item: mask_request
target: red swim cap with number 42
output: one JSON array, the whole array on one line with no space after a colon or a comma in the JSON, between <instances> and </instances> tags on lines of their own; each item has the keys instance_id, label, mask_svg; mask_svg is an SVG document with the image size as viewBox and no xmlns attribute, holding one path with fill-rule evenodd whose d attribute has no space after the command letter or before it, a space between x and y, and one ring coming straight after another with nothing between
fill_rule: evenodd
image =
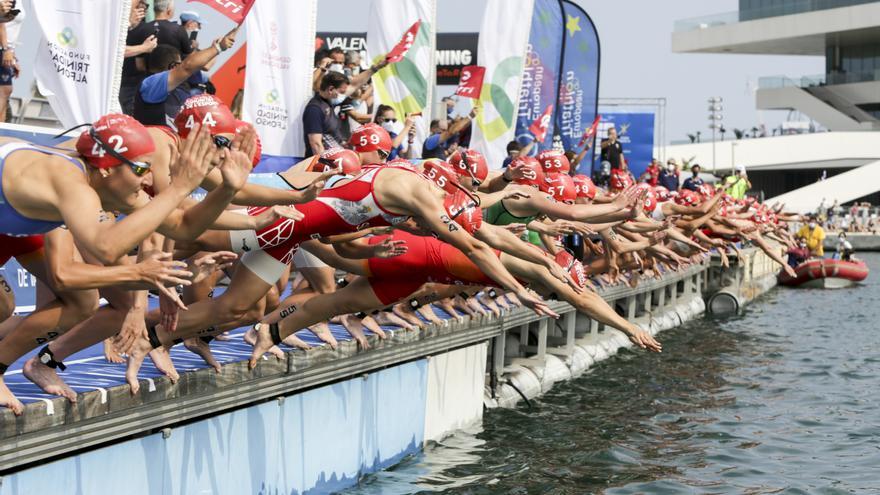
<instances>
[{"instance_id":1,"label":"red swim cap with number 42","mask_svg":"<svg viewBox=\"0 0 880 495\"><path fill-rule=\"evenodd\" d=\"M146 127L130 116L121 114L108 114L97 120L90 129L82 133L76 141L76 150L91 165L100 169L114 168L123 162L112 156L108 149L117 154L129 160L155 152L155 144Z\"/></svg>"}]
</instances>

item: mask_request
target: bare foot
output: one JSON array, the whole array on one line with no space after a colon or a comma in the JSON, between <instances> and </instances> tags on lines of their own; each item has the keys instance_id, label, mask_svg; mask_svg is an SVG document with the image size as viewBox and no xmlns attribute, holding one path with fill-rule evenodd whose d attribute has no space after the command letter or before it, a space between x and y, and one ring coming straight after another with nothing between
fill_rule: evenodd
<instances>
[{"instance_id":1,"label":"bare foot","mask_svg":"<svg viewBox=\"0 0 880 495\"><path fill-rule=\"evenodd\" d=\"M10 409L16 416L20 416L23 413L24 405L16 398L5 384L1 374L0 377L0 406L4 406Z\"/></svg>"},{"instance_id":2,"label":"bare foot","mask_svg":"<svg viewBox=\"0 0 880 495\"><path fill-rule=\"evenodd\" d=\"M392 309L393 314L407 322L413 326L420 329L426 326L425 322L416 316L408 304L395 304Z\"/></svg>"},{"instance_id":3,"label":"bare foot","mask_svg":"<svg viewBox=\"0 0 880 495\"><path fill-rule=\"evenodd\" d=\"M338 346L338 343L335 338L332 334L327 323L319 323L309 327L309 330L325 343L329 344L331 348L335 350Z\"/></svg>"},{"instance_id":4,"label":"bare foot","mask_svg":"<svg viewBox=\"0 0 880 495\"><path fill-rule=\"evenodd\" d=\"M142 337L138 337L132 345L128 355L126 371L126 380L130 387L132 395L138 394L139 388L138 373L145 357L153 350L148 340Z\"/></svg>"},{"instance_id":5,"label":"bare foot","mask_svg":"<svg viewBox=\"0 0 880 495\"><path fill-rule=\"evenodd\" d=\"M257 339L257 333L254 325L251 328L247 330L243 336L243 340L249 345L254 346ZM277 360L282 360L284 357L284 352L278 347L273 345L266 351L270 354L276 357Z\"/></svg>"},{"instance_id":6,"label":"bare foot","mask_svg":"<svg viewBox=\"0 0 880 495\"><path fill-rule=\"evenodd\" d=\"M372 317L379 325L393 326L397 326L407 330L411 330L417 328L412 325L392 312L385 311L381 311Z\"/></svg>"},{"instance_id":7,"label":"bare foot","mask_svg":"<svg viewBox=\"0 0 880 495\"><path fill-rule=\"evenodd\" d=\"M417 312L431 323L440 325L444 325L445 321L439 318L433 310L433 308L429 303L418 308Z\"/></svg>"},{"instance_id":8,"label":"bare foot","mask_svg":"<svg viewBox=\"0 0 880 495\"><path fill-rule=\"evenodd\" d=\"M450 298L445 298L437 302L438 306L449 314L454 318L460 322L463 320L463 316L456 310Z\"/></svg>"},{"instance_id":9,"label":"bare foot","mask_svg":"<svg viewBox=\"0 0 880 495\"><path fill-rule=\"evenodd\" d=\"M231 337L228 331L222 333L215 336L214 339L218 341L227 341L231 340Z\"/></svg>"},{"instance_id":10,"label":"bare foot","mask_svg":"<svg viewBox=\"0 0 880 495\"><path fill-rule=\"evenodd\" d=\"M254 348L251 356L249 360L249 368L253 370L256 366L258 360L274 345L269 332L269 326L264 324L259 323L253 326L254 336L254 340L252 344Z\"/></svg>"},{"instance_id":11,"label":"bare foot","mask_svg":"<svg viewBox=\"0 0 880 495\"><path fill-rule=\"evenodd\" d=\"M382 340L387 339L387 335L377 322L372 316L367 316L361 320L362 325L378 336Z\"/></svg>"},{"instance_id":12,"label":"bare foot","mask_svg":"<svg viewBox=\"0 0 880 495\"><path fill-rule=\"evenodd\" d=\"M120 364L125 362L125 360L116 350L113 344L113 339L109 338L104 340L103 344L104 350L104 356L106 361L112 363Z\"/></svg>"},{"instance_id":13,"label":"bare foot","mask_svg":"<svg viewBox=\"0 0 880 495\"><path fill-rule=\"evenodd\" d=\"M149 352L149 356L157 369L167 377L168 377L173 384L177 382L179 378L179 375L176 370L171 359L169 351L164 347L159 347Z\"/></svg>"},{"instance_id":14,"label":"bare foot","mask_svg":"<svg viewBox=\"0 0 880 495\"><path fill-rule=\"evenodd\" d=\"M55 369L49 367L39 361L36 356L28 360L24 365L22 370L25 377L34 383L48 394L65 397L72 403L76 403L77 395L57 374Z\"/></svg>"},{"instance_id":15,"label":"bare foot","mask_svg":"<svg viewBox=\"0 0 880 495\"><path fill-rule=\"evenodd\" d=\"M345 315L342 319L342 323L344 327L348 332L356 341L361 349L366 350L370 348L369 343L363 331L364 326L362 325L361 320L353 315Z\"/></svg>"},{"instance_id":16,"label":"bare foot","mask_svg":"<svg viewBox=\"0 0 880 495\"><path fill-rule=\"evenodd\" d=\"M183 343L186 348L199 356L219 374L221 371L221 366L211 352L210 345L199 338L193 338L185 339Z\"/></svg>"},{"instance_id":17,"label":"bare foot","mask_svg":"<svg viewBox=\"0 0 880 495\"><path fill-rule=\"evenodd\" d=\"M481 302L484 306L488 307L492 314L496 317L500 317L501 313L501 309L499 307L495 302L495 300L484 293L481 293L478 297L479 302Z\"/></svg>"},{"instance_id":18,"label":"bare foot","mask_svg":"<svg viewBox=\"0 0 880 495\"><path fill-rule=\"evenodd\" d=\"M282 343L288 346L305 350L312 348L309 344L302 340L294 334L292 334L282 340Z\"/></svg>"}]
</instances>

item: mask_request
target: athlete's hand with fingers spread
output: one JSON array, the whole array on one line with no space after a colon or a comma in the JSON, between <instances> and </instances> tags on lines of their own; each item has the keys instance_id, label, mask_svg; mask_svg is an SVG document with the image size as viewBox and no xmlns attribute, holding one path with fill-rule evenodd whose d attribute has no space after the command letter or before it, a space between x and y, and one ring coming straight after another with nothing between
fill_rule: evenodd
<instances>
[{"instance_id":1,"label":"athlete's hand with fingers spread","mask_svg":"<svg viewBox=\"0 0 880 495\"><path fill-rule=\"evenodd\" d=\"M577 293L582 293L583 289L576 282L571 276L570 274L554 261L550 261L547 267L554 277L568 285Z\"/></svg>"},{"instance_id":2,"label":"athlete's hand with fingers spread","mask_svg":"<svg viewBox=\"0 0 880 495\"><path fill-rule=\"evenodd\" d=\"M222 270L231 267L233 262L238 259L238 255L233 252L227 251L219 251L206 254L194 260L190 269L195 274L192 281L194 283L199 283L211 275L218 270Z\"/></svg>"},{"instance_id":3,"label":"athlete's hand with fingers spread","mask_svg":"<svg viewBox=\"0 0 880 495\"><path fill-rule=\"evenodd\" d=\"M252 169L252 151L250 157L247 150L253 148L254 136L254 130L246 126L239 132L234 137L230 148L220 150L223 159L220 168L223 179L223 186L233 191L239 191L247 182L248 177Z\"/></svg>"},{"instance_id":4,"label":"athlete's hand with fingers spread","mask_svg":"<svg viewBox=\"0 0 880 495\"><path fill-rule=\"evenodd\" d=\"M544 301L526 289L523 289L516 292L518 298L523 305L527 307L540 316L549 316L558 319L559 315L550 309Z\"/></svg>"},{"instance_id":5,"label":"athlete's hand with fingers spread","mask_svg":"<svg viewBox=\"0 0 880 495\"><path fill-rule=\"evenodd\" d=\"M267 209L258 215L252 217L254 224L253 226L254 230L259 230L273 224L278 220L282 218L290 219L296 221L302 220L305 216L293 207L287 206L277 206L277 205Z\"/></svg>"},{"instance_id":6,"label":"athlete's hand with fingers spread","mask_svg":"<svg viewBox=\"0 0 880 495\"><path fill-rule=\"evenodd\" d=\"M188 194L199 186L211 168L211 163L215 156L217 150L208 130L196 123L193 129L186 139L182 140L180 146L180 152L178 156L176 166L172 167L171 180L171 186L183 188Z\"/></svg>"},{"instance_id":7,"label":"athlete's hand with fingers spread","mask_svg":"<svg viewBox=\"0 0 880 495\"><path fill-rule=\"evenodd\" d=\"M406 253L408 249L405 240L394 240L391 238L387 238L383 242L372 245L373 251L373 257L384 258L392 258Z\"/></svg>"},{"instance_id":8,"label":"athlete's hand with fingers spread","mask_svg":"<svg viewBox=\"0 0 880 495\"><path fill-rule=\"evenodd\" d=\"M184 270L187 266L185 262L171 260L171 253L166 253L159 251L149 253L136 266L140 274L140 279L144 282L157 287L163 287L166 285L190 285L191 272Z\"/></svg>"}]
</instances>

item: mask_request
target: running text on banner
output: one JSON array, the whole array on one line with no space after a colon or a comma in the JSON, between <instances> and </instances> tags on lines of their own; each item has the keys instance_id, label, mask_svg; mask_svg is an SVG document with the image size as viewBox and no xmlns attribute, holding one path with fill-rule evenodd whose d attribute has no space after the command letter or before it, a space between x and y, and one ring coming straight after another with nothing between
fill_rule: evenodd
<instances>
[{"instance_id":1,"label":"running text on banner","mask_svg":"<svg viewBox=\"0 0 880 495\"><path fill-rule=\"evenodd\" d=\"M257 0L188 0L188 3L196 2L208 5L230 19L237 24L241 24Z\"/></svg>"},{"instance_id":2,"label":"running text on banner","mask_svg":"<svg viewBox=\"0 0 880 495\"><path fill-rule=\"evenodd\" d=\"M459 84L456 90L455 94L464 97L479 99L481 94L486 67L471 65L462 68Z\"/></svg>"}]
</instances>

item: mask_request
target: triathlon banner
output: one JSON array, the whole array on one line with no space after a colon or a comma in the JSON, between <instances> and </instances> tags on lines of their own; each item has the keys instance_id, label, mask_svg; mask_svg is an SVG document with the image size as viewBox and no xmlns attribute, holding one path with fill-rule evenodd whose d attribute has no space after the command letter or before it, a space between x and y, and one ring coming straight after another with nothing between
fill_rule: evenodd
<instances>
[{"instance_id":1,"label":"triathlon banner","mask_svg":"<svg viewBox=\"0 0 880 495\"><path fill-rule=\"evenodd\" d=\"M477 115L476 124L472 132L471 147L485 154L490 168L499 169L506 155L506 144L514 139L521 84L534 4L534 0L488 0L481 25L478 52L480 65L486 67L483 90L479 101L482 107Z\"/></svg>"},{"instance_id":2,"label":"triathlon banner","mask_svg":"<svg viewBox=\"0 0 880 495\"><path fill-rule=\"evenodd\" d=\"M557 93L563 47L563 13L559 0L535 0L534 8L523 70L516 124L516 135L521 144L526 144L532 140L529 135L531 123L542 117L548 107L555 107L557 102ZM532 150L533 155L545 149L552 148L553 143L555 119L550 118L542 135L537 138L538 142Z\"/></svg>"},{"instance_id":3,"label":"triathlon banner","mask_svg":"<svg viewBox=\"0 0 880 495\"><path fill-rule=\"evenodd\" d=\"M305 150L301 117L305 106L312 96L312 73L317 0L302 0L295 2L284 0L259 0L246 18L247 38L247 66L244 91L243 119L254 124L261 138L264 156L298 157L304 156ZM297 22L286 22L285 19L297 19Z\"/></svg>"},{"instance_id":4,"label":"triathlon banner","mask_svg":"<svg viewBox=\"0 0 880 495\"><path fill-rule=\"evenodd\" d=\"M34 65L34 73L41 91L47 98L53 110L65 128L96 121L102 115L119 110L118 93L131 0L40 0L38 6L36 0L30 0L26 7L28 14L33 16L41 36Z\"/></svg>"},{"instance_id":5,"label":"triathlon banner","mask_svg":"<svg viewBox=\"0 0 880 495\"><path fill-rule=\"evenodd\" d=\"M416 133L412 157L420 157L422 145L428 134L431 117L431 107L435 65L434 56L436 40L436 0L373 0L368 21L368 59L375 63L398 46L405 35L415 35L402 59L385 67L373 76L374 98L375 105L384 104L393 107L400 122L408 115L421 112L421 117L416 118ZM412 31L416 21L418 31Z\"/></svg>"},{"instance_id":6,"label":"triathlon banner","mask_svg":"<svg viewBox=\"0 0 880 495\"><path fill-rule=\"evenodd\" d=\"M567 150L579 150L582 137L591 126L597 115L600 55L600 46L597 31L590 17L575 3L566 0L562 1L565 16L564 47L561 75L559 82L558 99L556 117L556 133L561 139L562 146Z\"/></svg>"},{"instance_id":7,"label":"triathlon banner","mask_svg":"<svg viewBox=\"0 0 880 495\"><path fill-rule=\"evenodd\" d=\"M637 178L645 171L653 156L654 148L654 138L655 114L646 112L603 112L601 121L598 127L597 142L607 138L608 129L612 127L617 129L620 142L624 149L624 156L630 171ZM596 166L599 167L599 152L596 151Z\"/></svg>"}]
</instances>

